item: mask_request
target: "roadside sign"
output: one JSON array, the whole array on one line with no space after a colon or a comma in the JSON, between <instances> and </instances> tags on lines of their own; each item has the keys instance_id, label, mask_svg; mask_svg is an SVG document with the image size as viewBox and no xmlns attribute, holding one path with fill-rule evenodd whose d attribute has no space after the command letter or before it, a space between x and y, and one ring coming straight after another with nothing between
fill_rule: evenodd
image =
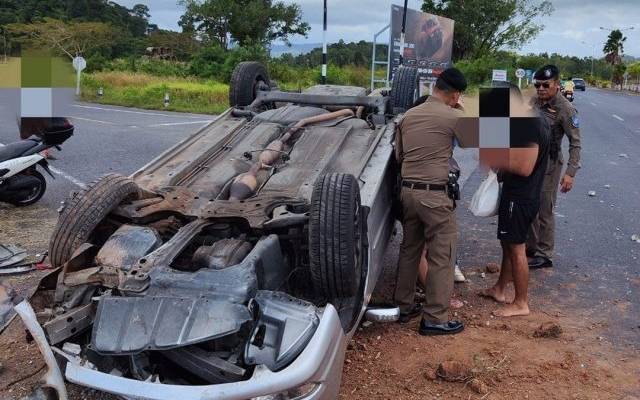
<instances>
[{"instance_id":1,"label":"roadside sign","mask_svg":"<svg viewBox=\"0 0 640 400\"><path fill-rule=\"evenodd\" d=\"M527 70L525 71L527 79L530 80L531 80L533 75L533 71L531 70Z\"/></svg>"},{"instance_id":2,"label":"roadside sign","mask_svg":"<svg viewBox=\"0 0 640 400\"><path fill-rule=\"evenodd\" d=\"M518 79L518 88L521 88L522 79L526 74L525 70L521 68L519 68L515 71L515 75Z\"/></svg>"},{"instance_id":3,"label":"roadside sign","mask_svg":"<svg viewBox=\"0 0 640 400\"><path fill-rule=\"evenodd\" d=\"M79 56L77 56L73 59L72 64L77 73L76 95L80 96L80 83L81 71L85 69L87 64L86 65L86 61L83 57Z\"/></svg>"},{"instance_id":4,"label":"roadside sign","mask_svg":"<svg viewBox=\"0 0 640 400\"><path fill-rule=\"evenodd\" d=\"M77 71L81 71L85 69L87 64L86 65L86 60L82 57L78 56L74 58L72 63L75 70Z\"/></svg>"},{"instance_id":5,"label":"roadside sign","mask_svg":"<svg viewBox=\"0 0 640 400\"><path fill-rule=\"evenodd\" d=\"M507 70L496 70L495 68L492 72L492 81L507 81Z\"/></svg>"}]
</instances>

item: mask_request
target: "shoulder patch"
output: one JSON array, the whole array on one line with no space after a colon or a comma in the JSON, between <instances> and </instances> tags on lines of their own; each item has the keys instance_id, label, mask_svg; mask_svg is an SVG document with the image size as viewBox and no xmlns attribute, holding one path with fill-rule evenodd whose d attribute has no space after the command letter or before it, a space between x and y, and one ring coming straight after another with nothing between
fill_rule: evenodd
<instances>
[{"instance_id":1,"label":"shoulder patch","mask_svg":"<svg viewBox=\"0 0 640 400\"><path fill-rule=\"evenodd\" d=\"M579 128L579 119L577 111L576 113L575 111L571 117L571 122L573 127L575 128Z\"/></svg>"}]
</instances>

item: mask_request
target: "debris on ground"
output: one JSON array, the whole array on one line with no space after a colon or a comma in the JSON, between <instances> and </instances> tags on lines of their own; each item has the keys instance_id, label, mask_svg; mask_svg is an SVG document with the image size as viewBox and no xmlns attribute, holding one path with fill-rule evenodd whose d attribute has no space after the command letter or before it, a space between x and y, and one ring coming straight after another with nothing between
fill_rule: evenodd
<instances>
[{"instance_id":1,"label":"debris on ground","mask_svg":"<svg viewBox=\"0 0 640 400\"><path fill-rule=\"evenodd\" d=\"M640 243L640 234L635 234L631 236L631 240L635 242Z\"/></svg>"},{"instance_id":2,"label":"debris on ground","mask_svg":"<svg viewBox=\"0 0 640 400\"><path fill-rule=\"evenodd\" d=\"M7 245L0 244L0 268L5 268L19 263L27 257L26 250L17 246L11 244Z\"/></svg>"},{"instance_id":3,"label":"debris on ground","mask_svg":"<svg viewBox=\"0 0 640 400\"><path fill-rule=\"evenodd\" d=\"M491 273L497 273L500 271L500 267L497 263L491 262L486 265L486 272Z\"/></svg>"},{"instance_id":4,"label":"debris on ground","mask_svg":"<svg viewBox=\"0 0 640 400\"><path fill-rule=\"evenodd\" d=\"M454 361L446 361L439 364L436 374L439 378L449 382L462 382L468 380L471 376L471 371L469 367L465 364L460 362Z\"/></svg>"},{"instance_id":5,"label":"debris on ground","mask_svg":"<svg viewBox=\"0 0 640 400\"><path fill-rule=\"evenodd\" d=\"M437 374L435 369L431 368L427 368L427 369L424 374L424 376L427 380L434 381L437 379Z\"/></svg>"},{"instance_id":6,"label":"debris on ground","mask_svg":"<svg viewBox=\"0 0 640 400\"><path fill-rule=\"evenodd\" d=\"M629 156L625 153L620 153L618 156L622 158L629 158Z\"/></svg>"},{"instance_id":7,"label":"debris on ground","mask_svg":"<svg viewBox=\"0 0 640 400\"><path fill-rule=\"evenodd\" d=\"M609 184L605 184L604 187L604 188L609 189L610 189L611 186Z\"/></svg>"},{"instance_id":8,"label":"debris on ground","mask_svg":"<svg viewBox=\"0 0 640 400\"><path fill-rule=\"evenodd\" d=\"M588 194L591 198L592 197L596 196L596 191L589 191Z\"/></svg>"},{"instance_id":9,"label":"debris on ground","mask_svg":"<svg viewBox=\"0 0 640 400\"><path fill-rule=\"evenodd\" d=\"M535 330L532 337L541 338L558 338L562 335L562 330L561 326L555 323L547 322L540 325L540 327Z\"/></svg>"},{"instance_id":10,"label":"debris on ground","mask_svg":"<svg viewBox=\"0 0 640 400\"><path fill-rule=\"evenodd\" d=\"M469 387L476 393L484 395L488 393L489 391L487 384L480 380L481 379L473 378L469 383Z\"/></svg>"}]
</instances>

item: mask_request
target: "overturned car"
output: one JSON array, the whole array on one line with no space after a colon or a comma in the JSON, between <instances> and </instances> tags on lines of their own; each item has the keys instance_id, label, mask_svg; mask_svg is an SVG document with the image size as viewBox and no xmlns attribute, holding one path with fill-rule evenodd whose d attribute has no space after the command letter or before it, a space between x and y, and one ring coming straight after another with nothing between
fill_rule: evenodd
<instances>
[{"instance_id":1,"label":"overturned car","mask_svg":"<svg viewBox=\"0 0 640 400\"><path fill-rule=\"evenodd\" d=\"M128 178L110 173L66 201L50 243L49 258L58 272L42 284L39 296L47 298L44 309L38 310L38 321L47 343L41 346L55 357L65 380L132 399L285 399L337 397L345 349L367 307L382 266L382 259L393 228L391 204L396 182L392 164L394 120L417 96L417 70L403 67L395 75L392 90L368 94L363 88L323 85L298 93L278 91L260 63L241 63L233 74L230 90L231 108L192 136L172 147ZM50 379L49 384L63 397L64 388Z\"/></svg>"}]
</instances>

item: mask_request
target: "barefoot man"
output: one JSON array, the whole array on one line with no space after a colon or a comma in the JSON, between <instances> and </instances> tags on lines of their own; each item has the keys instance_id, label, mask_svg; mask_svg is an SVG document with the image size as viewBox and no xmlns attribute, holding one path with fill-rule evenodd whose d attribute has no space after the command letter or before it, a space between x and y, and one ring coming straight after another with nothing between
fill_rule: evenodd
<instances>
[{"instance_id":1,"label":"barefoot man","mask_svg":"<svg viewBox=\"0 0 640 400\"><path fill-rule=\"evenodd\" d=\"M547 122L531 110L524 103L517 87L512 87L510 99L510 148L500 156L491 158L487 164L500 170L500 176L503 184L498 213L498 231L497 236L500 241L503 252L501 269L499 279L493 287L479 293L505 305L494 313L494 315L503 317L529 315L528 298L528 281L529 271L525 248L528 232L538 212L542 185L548 161L550 133ZM515 299L509 303L505 295L505 288L511 281L515 285ZM487 100L504 94L504 88L492 89L493 93Z\"/></svg>"}]
</instances>

